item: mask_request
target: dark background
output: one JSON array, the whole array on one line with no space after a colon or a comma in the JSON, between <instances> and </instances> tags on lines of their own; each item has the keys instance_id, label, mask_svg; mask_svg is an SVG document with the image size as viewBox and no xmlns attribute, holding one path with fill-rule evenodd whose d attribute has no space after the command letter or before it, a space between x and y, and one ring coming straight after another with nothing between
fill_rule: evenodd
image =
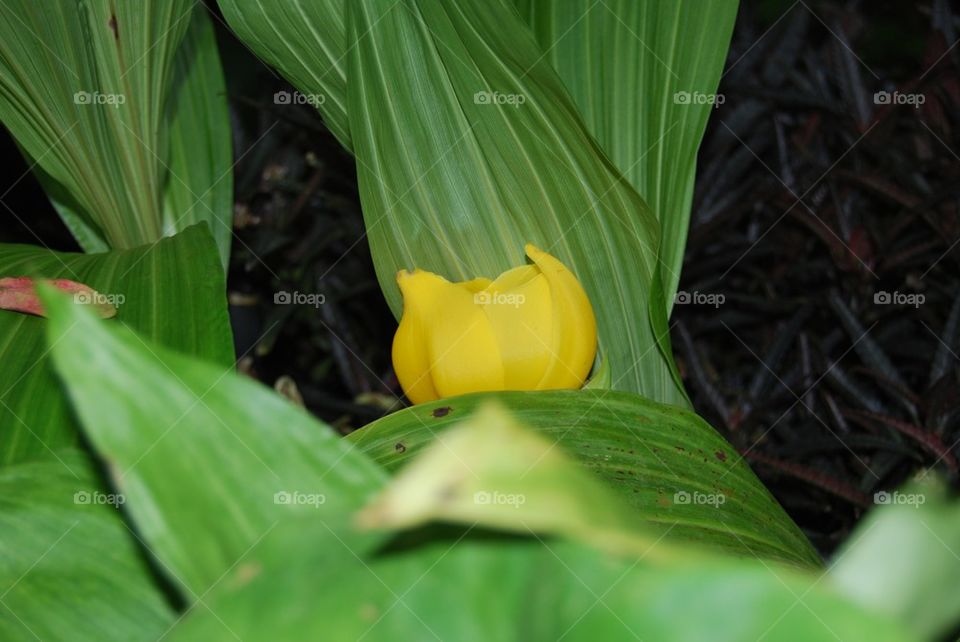
<instances>
[{"instance_id":1,"label":"dark background","mask_svg":"<svg viewBox=\"0 0 960 642\"><path fill-rule=\"evenodd\" d=\"M946 2L743 2L720 91L726 100L712 115L701 152L693 217L680 289L688 293L722 295L722 305L676 305L672 320L675 351L697 409L735 445L824 554L840 543L879 489L891 489L930 467L957 479L960 308L960 154L957 21ZM396 404L400 390L389 364L394 322L377 286L362 225L354 165L309 106L273 105L273 92L293 89L252 57L220 23L219 34L235 130L236 233L228 286L242 370L302 401L312 411L346 433L381 415ZM0 147L7 170L0 186L0 240L78 249L5 132ZM324 293L323 306L274 306L275 291ZM875 104L874 93L882 90L923 96L921 106Z\"/></svg>"}]
</instances>

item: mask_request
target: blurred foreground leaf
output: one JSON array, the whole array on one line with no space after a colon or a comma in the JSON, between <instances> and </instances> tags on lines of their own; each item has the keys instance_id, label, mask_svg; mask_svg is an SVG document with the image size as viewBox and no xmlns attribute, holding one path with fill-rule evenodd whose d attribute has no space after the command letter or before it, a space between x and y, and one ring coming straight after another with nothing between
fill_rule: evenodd
<instances>
[{"instance_id":1,"label":"blurred foreground leaf","mask_svg":"<svg viewBox=\"0 0 960 642\"><path fill-rule=\"evenodd\" d=\"M829 573L833 585L856 602L883 610L899 618L914 634L924 639L939 639L954 630L960 620L960 519L960 502L947 496L946 489L941 482L928 478L892 493L884 491L875 496L878 506L865 517L836 554Z\"/></svg>"},{"instance_id":2,"label":"blurred foreground leaf","mask_svg":"<svg viewBox=\"0 0 960 642\"><path fill-rule=\"evenodd\" d=\"M124 499L103 491L85 453L66 449L41 461L17 464L0 469L0 640L97 640L126 642L158 640L175 620L133 534L127 528L118 509Z\"/></svg>"},{"instance_id":3,"label":"blurred foreground leaf","mask_svg":"<svg viewBox=\"0 0 960 642\"><path fill-rule=\"evenodd\" d=\"M112 484L127 497L126 510L161 568L192 603L232 573L256 574L258 557L275 548L286 551L285 535L290 531L309 536L316 546L334 546L338 537L348 537L348 517L379 488L385 476L380 469L321 424L271 390L221 365L178 354L144 339L127 329L97 319L49 289L44 301L49 311L48 339L54 362L96 455L107 463ZM360 546L361 537L355 535L353 544Z\"/></svg>"},{"instance_id":4,"label":"blurred foreground leaf","mask_svg":"<svg viewBox=\"0 0 960 642\"><path fill-rule=\"evenodd\" d=\"M472 416L478 406L491 398L506 407L518 420L575 457L617 493L649 526L672 539L696 542L734 552L806 566L819 566L819 558L805 537L731 446L697 415L627 393L589 390L491 393L474 394L419 405L396 412L351 434L348 438L377 461L392 470L402 465L459 421ZM489 445L508 461L513 447L509 440L496 440ZM448 466L459 462L451 456Z\"/></svg>"},{"instance_id":5,"label":"blurred foreground leaf","mask_svg":"<svg viewBox=\"0 0 960 642\"><path fill-rule=\"evenodd\" d=\"M215 362L227 370L234 362L232 335L227 315L224 277L212 238L204 226L196 226L168 239L142 247L99 254L63 253L26 245L0 245L0 277L26 276L45 279L65 278L84 283L104 296L104 301L117 307L117 315L110 323L132 327L151 340ZM0 309L0 416L0 464L34 458L77 443L79 431L50 363L45 331L47 320ZM128 383L136 373L130 372Z\"/></svg>"}]
</instances>

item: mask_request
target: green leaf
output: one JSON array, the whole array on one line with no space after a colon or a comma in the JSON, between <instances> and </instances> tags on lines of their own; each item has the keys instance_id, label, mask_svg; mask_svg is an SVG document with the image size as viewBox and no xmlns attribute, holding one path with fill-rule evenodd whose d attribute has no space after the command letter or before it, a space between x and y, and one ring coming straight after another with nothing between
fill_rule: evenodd
<instances>
[{"instance_id":1,"label":"green leaf","mask_svg":"<svg viewBox=\"0 0 960 642\"><path fill-rule=\"evenodd\" d=\"M503 414L486 412L467 419L418 457L366 512L388 517L413 526L435 517L468 523L466 531L423 529L402 533L390 546L379 551L357 550L343 537L335 559L303 538L282 557L265 560L264 571L251 579L226 582L208 597L206 610L194 610L171 631L171 638L180 640L339 639L400 640L416 639L575 640L666 639L679 641L769 639L799 641L845 639L909 640L894 621L838 597L818 575L752 558L721 557L661 539L643 538L642 530L631 534L629 554L614 556L551 537L564 532L574 537L605 532L611 523L604 507L617 504L608 490L593 486L574 463L544 449L551 444L516 423L504 423ZM526 503L477 502L470 507L463 495L485 484L520 492ZM506 538L479 527L500 525L529 536ZM314 568L326 569L319 579Z\"/></svg>"},{"instance_id":2,"label":"green leaf","mask_svg":"<svg viewBox=\"0 0 960 642\"><path fill-rule=\"evenodd\" d=\"M213 241L204 226L196 226L168 239L144 247L93 255L62 253L26 245L0 245L0 277L27 276L49 279L66 278L88 285L117 305L118 313L111 323L132 327L147 337L170 347L214 361L224 369L231 368L234 361L232 335L227 314L224 278ZM0 465L33 458L78 442L78 429L50 364L45 335L47 320L9 311L0 311L0 426Z\"/></svg>"},{"instance_id":3,"label":"green leaf","mask_svg":"<svg viewBox=\"0 0 960 642\"><path fill-rule=\"evenodd\" d=\"M279 2L256 0L218 0L225 18L237 35L257 56L276 68L303 94L313 97L327 127L347 149L351 148L348 117L346 111L346 61L344 0L286 0Z\"/></svg>"},{"instance_id":4,"label":"green leaf","mask_svg":"<svg viewBox=\"0 0 960 642\"><path fill-rule=\"evenodd\" d=\"M820 560L804 536L731 446L697 415L678 408L655 403L632 394L608 391L579 391L482 393L422 404L396 412L348 436L361 450L392 471L400 466L455 423L471 415L484 400L496 399L524 423L575 457L609 484L644 520L673 540L695 542L740 554L754 555L809 567L818 565ZM500 448L509 449L510 443L500 443Z\"/></svg>"},{"instance_id":5,"label":"green leaf","mask_svg":"<svg viewBox=\"0 0 960 642\"><path fill-rule=\"evenodd\" d=\"M217 183L230 166L229 127L222 95L223 83L209 25L199 18L184 49L179 46L190 24L195 3L188 0L144 0L137 2L54 0L39 4L31 0L12 0L0 6L0 117L31 161L66 224L86 250L124 249L159 240L200 220L208 220L222 250L227 250L220 222L230 218L230 182ZM192 201L176 193L181 190L190 191ZM187 162L185 148L196 155ZM200 92L189 97L183 90ZM171 212L171 205L186 211Z\"/></svg>"},{"instance_id":6,"label":"green leaf","mask_svg":"<svg viewBox=\"0 0 960 642\"><path fill-rule=\"evenodd\" d=\"M117 506L122 505L122 497L100 491L100 484L84 452L63 450L54 458L0 468L0 590L0 638L7 640L114 640L121 642L157 640L175 620L133 535L124 524Z\"/></svg>"},{"instance_id":7,"label":"green leaf","mask_svg":"<svg viewBox=\"0 0 960 642\"><path fill-rule=\"evenodd\" d=\"M738 0L670 0L605 0L601 2L557 0L515 0L522 16L529 22L551 65L557 70L591 133L621 172L642 195L659 220L662 234L660 250L667 310L672 306L682 264L692 203L697 153L709 115L714 107L716 93L729 46L738 6Z\"/></svg>"},{"instance_id":8,"label":"green leaf","mask_svg":"<svg viewBox=\"0 0 960 642\"><path fill-rule=\"evenodd\" d=\"M191 602L200 599L231 570L255 571L257 558L275 549L287 551L288 533L308 533L316 546L335 545L334 531L347 537L350 516L380 488L385 473L326 427L269 389L220 365L179 354L145 340L127 328L104 323L48 288L44 301L49 313L48 339L54 362L96 454L109 464L110 481L127 499L126 508L138 530L168 576ZM355 535L355 545L379 538Z\"/></svg>"},{"instance_id":9,"label":"green leaf","mask_svg":"<svg viewBox=\"0 0 960 642\"><path fill-rule=\"evenodd\" d=\"M233 202L233 165L232 136L225 83L212 22L206 10L196 10L193 15L189 28L177 53L173 70L174 76L169 117L169 149L167 182L164 193L164 232L169 235L201 221L208 221L225 269L228 263L232 238Z\"/></svg>"},{"instance_id":10,"label":"green leaf","mask_svg":"<svg viewBox=\"0 0 960 642\"><path fill-rule=\"evenodd\" d=\"M555 443L520 425L499 405L489 402L473 415L460 421L456 427L440 436L392 481L386 491L360 515L361 523L367 527L401 529L433 520L500 528L526 534L533 531L567 535L621 553L645 553L655 539L633 511L594 475L566 455Z\"/></svg>"},{"instance_id":11,"label":"green leaf","mask_svg":"<svg viewBox=\"0 0 960 642\"><path fill-rule=\"evenodd\" d=\"M349 114L365 220L378 279L395 314L401 310L401 296L394 277L398 270L418 267L458 280L495 275L525 262L522 246L528 241L553 254L570 267L585 287L597 315L601 357L609 360L612 388L637 392L661 401L688 404L669 357L659 348L649 303L654 287L659 242L657 224L645 204L594 143L560 81L513 7L503 0L404 0L397 2L366 0L348 3L348 70Z\"/></svg>"},{"instance_id":12,"label":"green leaf","mask_svg":"<svg viewBox=\"0 0 960 642\"><path fill-rule=\"evenodd\" d=\"M863 606L895 616L912 632L922 639L944 639L960 623L960 593L956 590L960 579L960 502L949 498L942 482L929 478L922 482L910 484L900 491L878 493L875 500L879 505L862 520L832 561L828 574L835 588Z\"/></svg>"}]
</instances>

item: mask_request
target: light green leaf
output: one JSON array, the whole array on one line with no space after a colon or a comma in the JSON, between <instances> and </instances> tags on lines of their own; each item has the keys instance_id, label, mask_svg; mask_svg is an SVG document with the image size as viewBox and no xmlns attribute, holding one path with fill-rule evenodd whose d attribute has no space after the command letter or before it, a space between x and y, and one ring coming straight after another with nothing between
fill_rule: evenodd
<instances>
[{"instance_id":1,"label":"light green leaf","mask_svg":"<svg viewBox=\"0 0 960 642\"><path fill-rule=\"evenodd\" d=\"M949 497L942 481L927 478L923 482L911 484L899 491L878 493L875 499L879 505L862 520L836 555L829 569L829 577L837 589L859 604L897 617L912 632L922 639L944 639L960 622L960 536L960 503Z\"/></svg>"},{"instance_id":2,"label":"light green leaf","mask_svg":"<svg viewBox=\"0 0 960 642\"><path fill-rule=\"evenodd\" d=\"M351 148L348 117L346 111L346 61L344 0L285 0L278 2L263 0L218 0L225 18L240 39L259 57L276 68L304 95L312 97L328 128L347 149Z\"/></svg>"},{"instance_id":3,"label":"light green leaf","mask_svg":"<svg viewBox=\"0 0 960 642\"><path fill-rule=\"evenodd\" d=\"M168 170L166 179L163 228L166 235L171 235L197 222L208 221L225 269L228 264L232 235L233 201L232 136L225 83L211 19L205 10L196 10L193 15L190 26L176 55L169 111L169 156L166 164Z\"/></svg>"},{"instance_id":4,"label":"light green leaf","mask_svg":"<svg viewBox=\"0 0 960 642\"><path fill-rule=\"evenodd\" d=\"M62 253L26 245L0 245L0 277L22 276L71 279L89 286L115 303L119 314L110 323L132 327L147 337L170 347L214 361L227 370L234 362L232 335L227 314L224 277L213 241L204 226L196 226L168 239L140 248L90 255ZM0 465L33 458L78 442L78 428L50 364L44 331L49 321L10 311L0 311L0 438Z\"/></svg>"},{"instance_id":5,"label":"light green leaf","mask_svg":"<svg viewBox=\"0 0 960 642\"><path fill-rule=\"evenodd\" d=\"M386 474L322 424L271 390L222 366L176 353L140 337L127 328L102 322L49 289L44 299L50 318L47 334L53 360L96 455L107 463L112 483L127 499L126 510L161 567L190 603L201 597L230 571L256 572L256 560L274 549L286 551L289 532L309 535L316 546L336 545L334 532L351 539L356 546L379 539L350 533L349 517L379 489Z\"/></svg>"},{"instance_id":6,"label":"light green leaf","mask_svg":"<svg viewBox=\"0 0 960 642\"><path fill-rule=\"evenodd\" d=\"M504 428L502 415L477 414L436 443L395 480L371 509L378 516L389 516L391 508L400 508L400 521L412 526L434 518L467 522L466 530L419 529L400 534L392 546L377 552L355 551L343 538L335 560L304 538L283 557L264 561L266 570L249 581L226 582L206 599L207 610L195 610L171 631L172 640L226 640L234 636L253 641L279 639L450 640L620 640L733 641L764 639L807 641L846 639L908 640L902 630L885 616L854 605L833 593L820 576L750 557L734 559L648 537L641 549L642 530L631 534L630 554L612 556L554 536L563 532L579 539L612 523L605 509L581 504L616 505L616 500L600 487L569 488L586 479L573 462L543 451L546 441L516 424ZM479 484L491 484L525 493L528 502L500 508L488 502L469 508L462 495ZM528 536L507 538L480 528L498 525ZM314 568L324 568L327 574L318 579ZM565 514L548 516L550 507Z\"/></svg>"},{"instance_id":7,"label":"light green leaf","mask_svg":"<svg viewBox=\"0 0 960 642\"><path fill-rule=\"evenodd\" d=\"M512 530L525 534L531 531L561 534L621 553L643 553L650 549L653 529L644 526L636 513L592 474L573 460L553 442L521 426L499 405L489 402L473 415L460 421L456 427L440 436L392 481L385 492L361 514L361 523L367 527L399 529L418 525L428 521L449 521Z\"/></svg>"},{"instance_id":8,"label":"light green leaf","mask_svg":"<svg viewBox=\"0 0 960 642\"><path fill-rule=\"evenodd\" d=\"M230 135L221 73L209 20L201 7L184 47L180 47L197 3L187 0L142 0L138 2L55 0L39 3L29 0L11 0L0 5L0 117L30 160L59 213L85 250L124 249L152 242L202 220L209 222L223 257L227 255L231 216Z\"/></svg>"},{"instance_id":9,"label":"light green leaf","mask_svg":"<svg viewBox=\"0 0 960 642\"><path fill-rule=\"evenodd\" d=\"M807 566L819 566L819 559L811 545L738 454L708 424L690 411L655 403L629 393L590 390L579 391L488 393L469 395L418 405L389 415L351 434L348 439L388 469L397 469L457 422L472 415L483 401L493 399L505 406L517 419L575 457L617 492L649 526L673 540L694 542L733 552ZM513 447L506 441L496 445L506 451Z\"/></svg>"},{"instance_id":10,"label":"light green leaf","mask_svg":"<svg viewBox=\"0 0 960 642\"><path fill-rule=\"evenodd\" d=\"M174 616L133 535L124 524L118 507L123 499L103 491L85 453L65 449L52 458L0 468L0 640L98 640L124 642L157 640L174 621Z\"/></svg>"},{"instance_id":11,"label":"light green leaf","mask_svg":"<svg viewBox=\"0 0 960 642\"><path fill-rule=\"evenodd\" d=\"M715 97L729 45L738 6L738 0L603 0L515 0L520 12L532 27L546 56L563 80L588 127L606 153L648 203L660 222L664 289L668 312L672 305L682 264L692 202L697 153L710 112L724 99Z\"/></svg>"},{"instance_id":12,"label":"light green leaf","mask_svg":"<svg viewBox=\"0 0 960 642\"><path fill-rule=\"evenodd\" d=\"M658 241L657 223L642 200L593 142L564 87L513 8L506 0L403 0L399 2L367 0L348 3L348 107L365 221L378 278L393 311L399 313L402 301L394 276L399 269L423 268L457 280L491 276L524 263L523 244L531 242L561 259L583 283L597 314L601 357L609 360L612 388L637 392L664 402L688 404L671 359L659 347L652 327L666 322L652 320L649 300L655 288Z\"/></svg>"}]
</instances>

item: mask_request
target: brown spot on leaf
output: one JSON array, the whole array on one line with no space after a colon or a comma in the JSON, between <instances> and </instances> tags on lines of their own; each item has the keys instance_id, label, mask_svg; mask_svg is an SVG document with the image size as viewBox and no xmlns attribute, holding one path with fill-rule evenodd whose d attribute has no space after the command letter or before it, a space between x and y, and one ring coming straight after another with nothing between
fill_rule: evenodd
<instances>
[{"instance_id":1,"label":"brown spot on leaf","mask_svg":"<svg viewBox=\"0 0 960 642\"><path fill-rule=\"evenodd\" d=\"M116 16L112 14L109 21L108 20L108 25L112 31L114 35L115 40L119 40L118 27Z\"/></svg>"},{"instance_id":2,"label":"brown spot on leaf","mask_svg":"<svg viewBox=\"0 0 960 642\"><path fill-rule=\"evenodd\" d=\"M719 450L715 452L715 454L716 458L722 462L725 462L727 458L726 454Z\"/></svg>"},{"instance_id":3,"label":"brown spot on leaf","mask_svg":"<svg viewBox=\"0 0 960 642\"><path fill-rule=\"evenodd\" d=\"M402 442L397 442L394 447L396 452L400 453L404 453L405 452L407 448L406 447Z\"/></svg>"},{"instance_id":4,"label":"brown spot on leaf","mask_svg":"<svg viewBox=\"0 0 960 642\"><path fill-rule=\"evenodd\" d=\"M446 416L452 411L452 407L440 407L432 410L432 416L436 418L441 418Z\"/></svg>"}]
</instances>

